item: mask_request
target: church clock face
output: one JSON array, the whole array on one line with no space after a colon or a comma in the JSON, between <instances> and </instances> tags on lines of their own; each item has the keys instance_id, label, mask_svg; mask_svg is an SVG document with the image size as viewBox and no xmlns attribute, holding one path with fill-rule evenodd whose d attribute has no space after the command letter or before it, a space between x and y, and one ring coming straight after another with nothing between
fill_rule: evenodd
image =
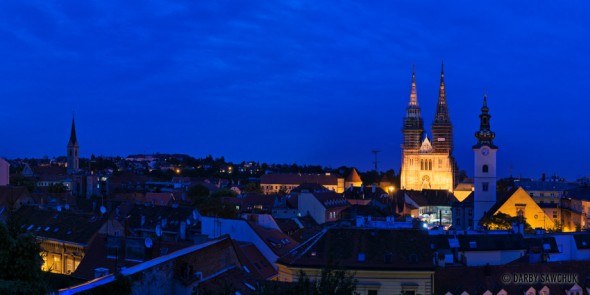
<instances>
[{"instance_id":1,"label":"church clock face","mask_svg":"<svg viewBox=\"0 0 590 295\"><path fill-rule=\"evenodd\" d=\"M490 150L486 147L484 147L481 149L481 153L483 156L487 156L488 155Z\"/></svg>"}]
</instances>

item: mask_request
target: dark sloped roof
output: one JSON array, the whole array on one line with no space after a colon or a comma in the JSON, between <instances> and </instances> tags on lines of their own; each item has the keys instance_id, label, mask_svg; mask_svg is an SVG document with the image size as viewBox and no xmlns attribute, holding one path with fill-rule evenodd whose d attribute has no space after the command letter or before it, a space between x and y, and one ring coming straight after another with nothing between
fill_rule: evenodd
<instances>
[{"instance_id":1,"label":"dark sloped roof","mask_svg":"<svg viewBox=\"0 0 590 295\"><path fill-rule=\"evenodd\" d=\"M365 187L350 187L344 191L344 197L348 199L367 199L380 198L384 196L388 196L387 192L384 191L381 187L377 186L373 187L374 186L367 186Z\"/></svg>"},{"instance_id":2,"label":"dark sloped roof","mask_svg":"<svg viewBox=\"0 0 590 295\"><path fill-rule=\"evenodd\" d=\"M61 212L50 210L44 210L29 206L24 206L14 213L14 219L21 225L21 229L38 237L60 240L84 245L88 244L91 238L105 222L105 217L98 215L80 214L64 210Z\"/></svg>"},{"instance_id":3,"label":"dark sloped roof","mask_svg":"<svg viewBox=\"0 0 590 295\"><path fill-rule=\"evenodd\" d=\"M586 186L581 186L583 187L579 187L567 190L565 193L566 196L571 198L574 199L581 200L590 201L590 187Z\"/></svg>"},{"instance_id":4,"label":"dark sloped roof","mask_svg":"<svg viewBox=\"0 0 590 295\"><path fill-rule=\"evenodd\" d=\"M451 198L453 194L446 190L430 190L414 191L410 190L405 192L409 198L410 198L420 206L450 206Z\"/></svg>"},{"instance_id":5,"label":"dark sloped roof","mask_svg":"<svg viewBox=\"0 0 590 295\"><path fill-rule=\"evenodd\" d=\"M331 228L324 230L323 235L314 241L307 242L301 247L280 258L278 262L285 265L304 267L322 267L331 262L349 270L362 269L413 270L433 270L432 257L433 253L430 247L430 240L426 231L410 229L370 229L348 228Z\"/></svg>"},{"instance_id":6,"label":"dark sloped roof","mask_svg":"<svg viewBox=\"0 0 590 295\"><path fill-rule=\"evenodd\" d=\"M29 195L29 191L26 187L16 186L0 186L0 207L10 206L14 206L18 199Z\"/></svg>"},{"instance_id":7,"label":"dark sloped roof","mask_svg":"<svg viewBox=\"0 0 590 295\"><path fill-rule=\"evenodd\" d=\"M328 191L330 190L320 184L314 183L303 183L298 186L292 189L291 192L304 192L302 191L315 192Z\"/></svg>"},{"instance_id":8,"label":"dark sloped roof","mask_svg":"<svg viewBox=\"0 0 590 295\"><path fill-rule=\"evenodd\" d=\"M579 185L578 183L566 182L542 181L516 181L514 186L519 186L528 191L563 191L578 187Z\"/></svg>"},{"instance_id":9,"label":"dark sloped roof","mask_svg":"<svg viewBox=\"0 0 590 295\"><path fill-rule=\"evenodd\" d=\"M198 294L232 294L227 291L233 289L232 293L245 295L254 293L254 290L250 289L249 285L253 287L257 286L256 281L243 270L238 267L234 267L229 269L224 270L218 274L198 284Z\"/></svg>"},{"instance_id":10,"label":"dark sloped roof","mask_svg":"<svg viewBox=\"0 0 590 295\"><path fill-rule=\"evenodd\" d=\"M348 206L348 203L344 197L340 194L330 191L326 191L328 192L314 192L313 194L318 201L327 209L329 208L346 207Z\"/></svg>"},{"instance_id":11,"label":"dark sloped roof","mask_svg":"<svg viewBox=\"0 0 590 295\"><path fill-rule=\"evenodd\" d=\"M179 230L180 222L185 222L187 230L188 228L195 227L197 222L193 215L193 208L181 206L177 207L163 206L147 206L140 204L136 204L127 216L128 224L131 229L141 228L155 231L156 225L160 224L163 231L175 232ZM142 215L144 223L142 224Z\"/></svg>"},{"instance_id":12,"label":"dark sloped roof","mask_svg":"<svg viewBox=\"0 0 590 295\"><path fill-rule=\"evenodd\" d=\"M296 241L289 236L277 229L270 228L266 228L254 222L246 221L250 226L258 235L269 247L277 256L281 256L285 254L300 244Z\"/></svg>"},{"instance_id":13,"label":"dark sloped roof","mask_svg":"<svg viewBox=\"0 0 590 295\"><path fill-rule=\"evenodd\" d=\"M527 249L527 245L522 235L518 234L477 234L473 235L458 235L457 237L459 241L461 251L480 251L503 250L514 250Z\"/></svg>"},{"instance_id":14,"label":"dark sloped roof","mask_svg":"<svg viewBox=\"0 0 590 295\"><path fill-rule=\"evenodd\" d=\"M241 264L247 267L246 269L257 279L265 280L273 277L277 275L277 271L273 266L259 250L254 244L250 243L236 243L234 240L234 247L235 249Z\"/></svg>"}]
</instances>

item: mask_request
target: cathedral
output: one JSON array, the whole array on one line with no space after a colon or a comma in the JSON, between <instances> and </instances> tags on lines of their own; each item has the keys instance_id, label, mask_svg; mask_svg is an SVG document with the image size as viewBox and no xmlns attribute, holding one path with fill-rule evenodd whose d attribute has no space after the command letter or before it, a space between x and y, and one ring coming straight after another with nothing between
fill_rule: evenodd
<instances>
[{"instance_id":1,"label":"cathedral","mask_svg":"<svg viewBox=\"0 0 590 295\"><path fill-rule=\"evenodd\" d=\"M432 189L453 191L456 180L456 174L457 170L456 163L452 155L453 147L452 127L447 105L444 78L444 66L441 70L440 86L436 112L432 126L432 137L428 137L425 132L418 102L415 71L412 72L411 94L403 122L402 135L403 133L401 175L400 180L401 190L413 190Z\"/></svg>"}]
</instances>

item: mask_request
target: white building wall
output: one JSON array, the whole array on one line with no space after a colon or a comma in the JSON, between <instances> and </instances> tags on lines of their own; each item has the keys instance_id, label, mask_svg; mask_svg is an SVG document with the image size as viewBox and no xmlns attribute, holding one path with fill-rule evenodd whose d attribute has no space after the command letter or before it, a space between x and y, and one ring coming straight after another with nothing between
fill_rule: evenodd
<instances>
[{"instance_id":1,"label":"white building wall","mask_svg":"<svg viewBox=\"0 0 590 295\"><path fill-rule=\"evenodd\" d=\"M562 261L573 260L576 254L576 250L575 242L571 234L556 234L552 236L554 236L556 241L557 246L560 253L551 253L549 257L549 262Z\"/></svg>"},{"instance_id":2,"label":"white building wall","mask_svg":"<svg viewBox=\"0 0 590 295\"><path fill-rule=\"evenodd\" d=\"M312 193L304 192L299 195L298 200L298 207L301 214L305 216L305 215L309 214L318 224L322 224L326 222L326 210L323 206Z\"/></svg>"},{"instance_id":3,"label":"white building wall","mask_svg":"<svg viewBox=\"0 0 590 295\"><path fill-rule=\"evenodd\" d=\"M273 263L273 267L277 268L274 263L278 257L254 230L250 226L245 220L237 219L226 219L202 216L201 221L201 227L202 234L206 234L210 238L216 238L222 235L227 234L234 240L249 242L253 243L266 258Z\"/></svg>"},{"instance_id":4,"label":"white building wall","mask_svg":"<svg viewBox=\"0 0 590 295\"><path fill-rule=\"evenodd\" d=\"M497 149L490 148L489 146L484 146L479 148L473 149L474 153L474 190L473 229L477 229L479 226L479 221L490 208L496 203L496 155ZM488 165L488 172L483 172L482 168L484 165ZM484 182L487 186L487 191L483 190ZM481 153L484 149L489 153Z\"/></svg>"}]
</instances>

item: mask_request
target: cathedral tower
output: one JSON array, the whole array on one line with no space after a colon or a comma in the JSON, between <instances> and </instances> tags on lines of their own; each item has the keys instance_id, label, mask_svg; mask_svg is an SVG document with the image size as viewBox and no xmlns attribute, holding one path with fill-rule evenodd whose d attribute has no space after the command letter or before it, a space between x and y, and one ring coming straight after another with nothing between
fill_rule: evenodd
<instances>
[{"instance_id":1,"label":"cathedral tower","mask_svg":"<svg viewBox=\"0 0 590 295\"><path fill-rule=\"evenodd\" d=\"M70 138L67 147L67 171L69 174L74 173L79 170L79 147L76 134L74 117L72 118L72 122Z\"/></svg>"},{"instance_id":2,"label":"cathedral tower","mask_svg":"<svg viewBox=\"0 0 590 295\"><path fill-rule=\"evenodd\" d=\"M420 108L418 102L416 84L415 70L413 68L412 74L412 78L410 99L406 111L406 115L403 121L403 127L402 132L404 137L403 146L403 150L418 150L420 147L422 138L424 133L423 122L420 113Z\"/></svg>"},{"instance_id":3,"label":"cathedral tower","mask_svg":"<svg viewBox=\"0 0 590 295\"><path fill-rule=\"evenodd\" d=\"M473 219L474 221L473 228L477 229L479 225L479 221L496 202L496 154L498 147L493 144L493 140L496 134L490 130L490 120L491 116L487 105L487 98L484 94L483 104L480 116L480 129L474 134L478 142L473 146L474 156L474 212Z\"/></svg>"},{"instance_id":4,"label":"cathedral tower","mask_svg":"<svg viewBox=\"0 0 590 295\"><path fill-rule=\"evenodd\" d=\"M452 145L451 127L446 100L446 95L444 87L444 71L441 75L441 83L437 111L433 125L432 143L425 134L417 98L415 71L412 75L412 84L409 104L407 108L402 131L404 137L402 147L402 164L400 176L400 188L406 190L413 190L432 189L454 191L454 174L455 168L454 161L451 155Z\"/></svg>"},{"instance_id":5,"label":"cathedral tower","mask_svg":"<svg viewBox=\"0 0 590 295\"><path fill-rule=\"evenodd\" d=\"M452 154L453 146L452 127L448 110L444 80L444 64L441 69L439 93L435 117L432 126L432 145L435 152Z\"/></svg>"}]
</instances>

